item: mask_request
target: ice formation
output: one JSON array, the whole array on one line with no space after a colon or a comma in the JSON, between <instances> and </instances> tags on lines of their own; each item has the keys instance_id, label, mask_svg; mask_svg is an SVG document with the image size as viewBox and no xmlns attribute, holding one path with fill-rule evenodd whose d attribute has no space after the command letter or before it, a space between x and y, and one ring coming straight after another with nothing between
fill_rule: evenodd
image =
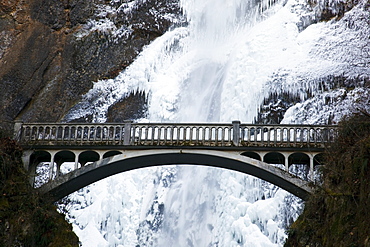
<instances>
[{"instance_id":1,"label":"ice formation","mask_svg":"<svg viewBox=\"0 0 370 247\"><path fill-rule=\"evenodd\" d=\"M314 23L318 9L323 5L320 1L315 8L300 0L289 0L275 3L268 11L262 11L270 4L260 5L246 4L245 0L180 0L181 5L190 25L172 29L146 47L133 63L114 79L99 81L69 113L66 120L71 120L91 114L94 122L105 122L108 107L132 91L140 90L149 93L148 117L137 121L167 122L176 121L213 121L230 122L236 119L246 122L252 122L263 99L271 92L287 92L298 96L303 101L287 111L284 123L320 123L337 122L347 105L359 98L368 103L368 90L361 88L370 72L369 37L369 12L365 10L366 1L362 1L339 20L335 19L325 22ZM249 176L226 170L192 166L169 166L131 171L105 179L71 195L67 204L68 216L83 246L282 246L286 236L285 229L298 215L302 206L300 201L281 189ZM343 96L346 90L335 84L353 80L355 89ZM115 31L114 27L97 23L90 27ZM336 97L347 97L347 101L335 101ZM330 1L334 7L340 2Z\"/></svg>"}]
</instances>

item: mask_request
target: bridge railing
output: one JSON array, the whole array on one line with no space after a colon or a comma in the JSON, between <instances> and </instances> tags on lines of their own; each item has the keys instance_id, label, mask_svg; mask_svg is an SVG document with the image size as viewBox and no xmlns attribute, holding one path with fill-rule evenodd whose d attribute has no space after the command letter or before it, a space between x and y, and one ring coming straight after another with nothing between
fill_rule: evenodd
<instances>
[{"instance_id":1,"label":"bridge railing","mask_svg":"<svg viewBox=\"0 0 370 247\"><path fill-rule=\"evenodd\" d=\"M301 125L269 125L265 126L251 125L240 125L240 138L242 146L270 146L279 147L301 147L308 146L323 147L327 143L333 142L337 132L337 126L323 126Z\"/></svg>"},{"instance_id":2,"label":"bridge railing","mask_svg":"<svg viewBox=\"0 0 370 247\"><path fill-rule=\"evenodd\" d=\"M166 146L233 146L233 126L229 124L132 124L131 128L130 145L139 146L155 145Z\"/></svg>"},{"instance_id":3,"label":"bridge railing","mask_svg":"<svg viewBox=\"0 0 370 247\"><path fill-rule=\"evenodd\" d=\"M45 145L50 145L54 144L71 145L79 144L84 145L101 143L102 145L111 143L112 144L119 144L124 142L125 124L81 124L59 123L54 124L42 123L28 123L26 124L21 124L20 130L15 134L17 139L22 143L28 144Z\"/></svg>"},{"instance_id":4,"label":"bridge railing","mask_svg":"<svg viewBox=\"0 0 370 247\"><path fill-rule=\"evenodd\" d=\"M242 124L238 121L235 121L231 124L201 124L155 123L138 123L126 122L122 124L109 123L95 124L59 123L52 124L44 123L15 123L15 137L21 144L33 146L42 145L113 145L136 146L202 146L217 147L238 146L283 147L324 147L325 144L333 141L336 135L337 126L289 125L258 125Z\"/></svg>"}]
</instances>

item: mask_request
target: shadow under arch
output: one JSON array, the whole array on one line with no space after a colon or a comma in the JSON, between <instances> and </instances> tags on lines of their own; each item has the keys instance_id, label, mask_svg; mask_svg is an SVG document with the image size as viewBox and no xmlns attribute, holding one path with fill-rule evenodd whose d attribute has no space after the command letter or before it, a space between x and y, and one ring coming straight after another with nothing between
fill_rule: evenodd
<instances>
[{"instance_id":1,"label":"shadow under arch","mask_svg":"<svg viewBox=\"0 0 370 247\"><path fill-rule=\"evenodd\" d=\"M263 157L263 161L270 164L285 164L285 159L284 155L278 152L270 152L264 155L266 156Z\"/></svg>"},{"instance_id":2,"label":"shadow under arch","mask_svg":"<svg viewBox=\"0 0 370 247\"><path fill-rule=\"evenodd\" d=\"M246 156L250 158L252 158L257 160L261 160L261 157L258 153L254 152L247 152L249 151L241 153L241 155Z\"/></svg>"},{"instance_id":3,"label":"shadow under arch","mask_svg":"<svg viewBox=\"0 0 370 247\"><path fill-rule=\"evenodd\" d=\"M54 159L54 160L58 165L59 167L62 163L67 162L74 162L75 160L75 155L72 151L64 150L65 151L60 151L55 154Z\"/></svg>"},{"instance_id":4,"label":"shadow under arch","mask_svg":"<svg viewBox=\"0 0 370 247\"><path fill-rule=\"evenodd\" d=\"M34 170L40 163L45 162L50 162L51 158L51 154L49 152L41 150L42 151L37 151L33 152L30 156L29 162L30 166L29 168L30 170Z\"/></svg>"},{"instance_id":5,"label":"shadow under arch","mask_svg":"<svg viewBox=\"0 0 370 247\"><path fill-rule=\"evenodd\" d=\"M314 166L320 166L324 165L325 159L325 154L323 153L318 153L320 154L316 154L314 157Z\"/></svg>"},{"instance_id":6,"label":"shadow under arch","mask_svg":"<svg viewBox=\"0 0 370 247\"><path fill-rule=\"evenodd\" d=\"M31 154L29 159L29 163L28 170L30 176L29 177L30 183L33 184L35 183L36 177L38 177L37 171L37 167L41 164L45 162L49 162L49 164L48 166L50 170L50 165L51 155L49 152L42 150L38 151L36 151Z\"/></svg>"},{"instance_id":7,"label":"shadow under arch","mask_svg":"<svg viewBox=\"0 0 370 247\"><path fill-rule=\"evenodd\" d=\"M92 183L115 174L135 169L155 166L181 164L182 165L201 165L228 169L255 176L276 185L297 196L304 200L306 200L313 190L313 186L310 186L308 182L301 179L285 171L258 160L243 156L236 152L228 152L212 150L204 150L154 149L152 150L126 150L123 154L110 157L92 163L81 168L59 177L45 184L39 188L40 193L46 193L50 194L53 200L56 201Z\"/></svg>"},{"instance_id":8,"label":"shadow under arch","mask_svg":"<svg viewBox=\"0 0 370 247\"><path fill-rule=\"evenodd\" d=\"M122 154L122 152L120 151L113 150L115 151L110 151L106 152L103 156L103 158L106 158L117 155Z\"/></svg>"},{"instance_id":9,"label":"shadow under arch","mask_svg":"<svg viewBox=\"0 0 370 247\"><path fill-rule=\"evenodd\" d=\"M304 164L309 165L310 163L310 158L307 154L300 152L296 152L291 154L290 153L288 160L289 166L293 164Z\"/></svg>"},{"instance_id":10,"label":"shadow under arch","mask_svg":"<svg viewBox=\"0 0 370 247\"><path fill-rule=\"evenodd\" d=\"M94 151L88 150L89 151L85 151L79 154L78 160L81 165L81 166L85 166L85 164L89 162L93 162L98 161L100 157L98 153Z\"/></svg>"}]
</instances>

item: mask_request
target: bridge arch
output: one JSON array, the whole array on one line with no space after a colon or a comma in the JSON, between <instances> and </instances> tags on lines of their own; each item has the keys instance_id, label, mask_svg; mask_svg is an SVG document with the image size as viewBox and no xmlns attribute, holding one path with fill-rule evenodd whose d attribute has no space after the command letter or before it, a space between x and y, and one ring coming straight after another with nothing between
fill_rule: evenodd
<instances>
[{"instance_id":1,"label":"bridge arch","mask_svg":"<svg viewBox=\"0 0 370 247\"><path fill-rule=\"evenodd\" d=\"M73 152L69 150L65 150L55 153L55 154L51 163L56 163L56 176L62 175L61 174L62 169L63 171L63 166L65 162L75 162L76 158L76 154ZM50 165L52 166L48 169L53 169L53 164ZM54 171L49 171L52 172Z\"/></svg>"},{"instance_id":2,"label":"bridge arch","mask_svg":"<svg viewBox=\"0 0 370 247\"><path fill-rule=\"evenodd\" d=\"M313 188L309 183L281 169L272 166L264 162L241 155L237 152L230 152L211 150L199 150L165 149L157 150L126 150L122 154L108 157L85 166L50 181L39 188L41 193L50 193L55 201L56 201L73 192L101 179L123 172L136 169L154 166L179 164L184 165L199 165L223 168L240 172L254 176L276 185L303 199L307 199Z\"/></svg>"}]
</instances>

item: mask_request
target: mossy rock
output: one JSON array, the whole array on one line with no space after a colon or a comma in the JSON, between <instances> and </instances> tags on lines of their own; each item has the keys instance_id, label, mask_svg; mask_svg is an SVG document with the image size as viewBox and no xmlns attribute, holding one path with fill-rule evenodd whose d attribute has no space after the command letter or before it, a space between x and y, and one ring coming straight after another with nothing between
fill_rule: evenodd
<instances>
[{"instance_id":1,"label":"mossy rock","mask_svg":"<svg viewBox=\"0 0 370 247\"><path fill-rule=\"evenodd\" d=\"M72 230L71 224L67 223L64 216L57 212L56 207L46 198L41 198L30 185L21 160L21 148L16 142L8 138L0 138L0 167L1 171L0 184L0 246L8 247L18 246L33 247L54 246L52 247L79 246L78 238Z\"/></svg>"}]
</instances>

